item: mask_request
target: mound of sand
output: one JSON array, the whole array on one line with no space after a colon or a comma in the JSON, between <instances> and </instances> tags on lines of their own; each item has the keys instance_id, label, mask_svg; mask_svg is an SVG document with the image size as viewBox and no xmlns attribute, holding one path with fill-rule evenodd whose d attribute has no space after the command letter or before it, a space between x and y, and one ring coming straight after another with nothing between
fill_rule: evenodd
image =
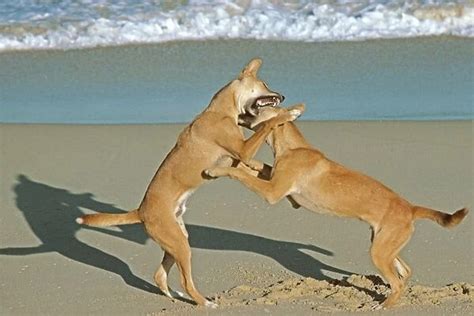
<instances>
[{"instance_id":1,"label":"mound of sand","mask_svg":"<svg viewBox=\"0 0 474 316\"><path fill-rule=\"evenodd\" d=\"M283 301L298 304L305 304L313 310L322 312L337 311L369 311L375 301L382 301L390 290L380 277L372 275L367 276L353 275L342 280L322 281L311 278L293 278L282 280L264 287L256 287L245 285L237 286L214 297L221 307L263 304L276 305ZM473 290L474 286L466 283L457 283L438 288L417 285L409 286L400 301L398 306L415 305L437 305L449 302L460 302L472 304L474 296Z\"/></svg>"}]
</instances>

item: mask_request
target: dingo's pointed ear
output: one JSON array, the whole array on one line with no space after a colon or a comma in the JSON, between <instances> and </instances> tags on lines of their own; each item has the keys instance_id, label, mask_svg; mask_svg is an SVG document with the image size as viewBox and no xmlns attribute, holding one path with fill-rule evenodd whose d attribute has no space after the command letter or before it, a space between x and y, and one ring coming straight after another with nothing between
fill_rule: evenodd
<instances>
[{"instance_id":1,"label":"dingo's pointed ear","mask_svg":"<svg viewBox=\"0 0 474 316\"><path fill-rule=\"evenodd\" d=\"M250 76L257 77L257 73L262 64L262 59L258 58L254 58L248 63L242 71L239 76L239 80L240 79L246 76Z\"/></svg>"}]
</instances>

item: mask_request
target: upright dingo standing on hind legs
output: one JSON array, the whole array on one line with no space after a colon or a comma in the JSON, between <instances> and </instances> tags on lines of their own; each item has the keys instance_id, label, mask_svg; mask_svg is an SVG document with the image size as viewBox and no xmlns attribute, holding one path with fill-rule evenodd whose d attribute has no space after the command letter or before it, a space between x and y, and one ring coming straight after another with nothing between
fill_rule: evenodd
<instances>
[{"instance_id":1,"label":"upright dingo standing on hind legs","mask_svg":"<svg viewBox=\"0 0 474 316\"><path fill-rule=\"evenodd\" d=\"M185 202L194 191L208 180L203 171L219 164L232 165L240 161L257 169L261 167L251 159L274 127L285 122L296 119L302 112L297 108L291 109L269 120L261 130L245 140L242 130L238 123L238 116L242 114L257 116L262 108L277 106L284 98L281 94L271 91L265 83L256 77L262 62L260 59L252 59L239 76L214 95L208 107L191 122L181 133L174 148L170 151L153 178L138 209L125 214L108 214L102 213L83 216L77 219L77 223L94 226L106 226L139 223L143 223L147 234L161 246L165 253L161 264L154 276L157 285L166 296L173 297L167 283L167 276L172 266L176 263L181 276L181 285L198 305L213 307L218 306L199 293L194 284L191 272L191 249L187 238L188 236L182 217L185 210Z\"/></svg>"}]
</instances>

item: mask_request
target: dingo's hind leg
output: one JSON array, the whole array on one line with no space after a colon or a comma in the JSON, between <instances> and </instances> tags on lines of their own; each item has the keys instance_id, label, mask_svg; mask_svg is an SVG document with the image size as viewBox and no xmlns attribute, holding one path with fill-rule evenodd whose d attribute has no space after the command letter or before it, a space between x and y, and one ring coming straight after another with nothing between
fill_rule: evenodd
<instances>
[{"instance_id":1,"label":"dingo's hind leg","mask_svg":"<svg viewBox=\"0 0 474 316\"><path fill-rule=\"evenodd\" d=\"M391 224L383 225L379 231L374 234L371 250L371 256L374 264L388 283L390 284L391 292L383 303L382 307L391 307L398 301L403 292L407 280L411 273L411 270L405 262L399 258L399 253L408 241L411 236L413 231L413 227L411 223L397 223L395 228Z\"/></svg>"},{"instance_id":2,"label":"dingo's hind leg","mask_svg":"<svg viewBox=\"0 0 474 316\"><path fill-rule=\"evenodd\" d=\"M167 297L172 298L176 298L183 297L183 293L177 291L170 288L167 281L170 270L175 263L175 259L167 252L165 250L164 256L162 262L160 266L156 272L154 278L157 285L160 289ZM183 234L188 238L189 235L186 229L182 216L177 217L177 221Z\"/></svg>"},{"instance_id":3,"label":"dingo's hind leg","mask_svg":"<svg viewBox=\"0 0 474 316\"><path fill-rule=\"evenodd\" d=\"M195 286L192 278L191 265L191 250L186 234L174 216L168 220L162 219L158 221L151 220L145 221L145 228L152 239L159 243L165 252L162 264L158 269L155 275L155 280L162 291L169 297L173 297L167 286L167 277L169 270L174 263L176 263L180 273L182 287L195 302L199 305L211 307L216 307L217 305L209 301L202 295L198 291Z\"/></svg>"},{"instance_id":4,"label":"dingo's hind leg","mask_svg":"<svg viewBox=\"0 0 474 316\"><path fill-rule=\"evenodd\" d=\"M175 262L174 258L167 252L165 251L163 259L161 264L154 276L154 279L158 287L163 293L163 294L172 299L176 298L183 297L183 293L174 290L169 287L167 282L170 269L171 269Z\"/></svg>"}]
</instances>

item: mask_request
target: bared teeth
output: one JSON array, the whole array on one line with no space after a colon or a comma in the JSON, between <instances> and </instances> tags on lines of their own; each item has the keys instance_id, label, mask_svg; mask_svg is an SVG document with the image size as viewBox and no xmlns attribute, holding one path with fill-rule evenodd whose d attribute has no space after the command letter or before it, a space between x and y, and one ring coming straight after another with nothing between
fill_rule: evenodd
<instances>
[{"instance_id":1,"label":"bared teeth","mask_svg":"<svg viewBox=\"0 0 474 316\"><path fill-rule=\"evenodd\" d=\"M278 97L272 96L273 97L261 98L263 99L258 99L255 104L258 107L265 107L270 106L274 107L279 105L280 104L280 100Z\"/></svg>"}]
</instances>

